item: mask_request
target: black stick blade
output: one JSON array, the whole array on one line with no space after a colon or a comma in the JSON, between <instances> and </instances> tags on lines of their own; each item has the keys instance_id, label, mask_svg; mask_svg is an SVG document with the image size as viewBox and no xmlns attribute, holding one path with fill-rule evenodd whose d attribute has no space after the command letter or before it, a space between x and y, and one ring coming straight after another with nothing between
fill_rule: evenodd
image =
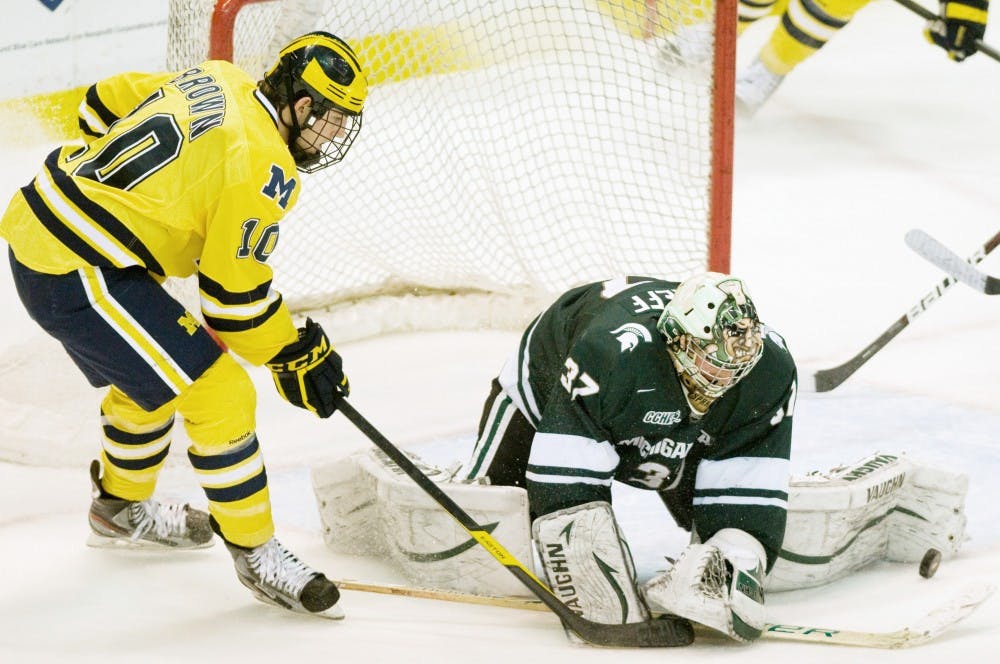
<instances>
[{"instance_id":1,"label":"black stick blade","mask_svg":"<svg viewBox=\"0 0 1000 664\"><path fill-rule=\"evenodd\" d=\"M591 622L573 614L572 618L561 616L564 625L590 644L599 646L624 648L647 647L655 648L687 646L694 642L694 630L692 624L686 619L676 616L662 616L651 621L625 624L606 624Z\"/></svg>"}]
</instances>

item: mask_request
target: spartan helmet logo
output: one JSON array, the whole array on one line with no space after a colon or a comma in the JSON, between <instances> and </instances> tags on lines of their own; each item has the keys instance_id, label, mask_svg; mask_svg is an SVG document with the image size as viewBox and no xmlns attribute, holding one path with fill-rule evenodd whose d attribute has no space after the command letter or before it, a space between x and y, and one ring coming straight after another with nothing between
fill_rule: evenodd
<instances>
[{"instance_id":1,"label":"spartan helmet logo","mask_svg":"<svg viewBox=\"0 0 1000 664\"><path fill-rule=\"evenodd\" d=\"M627 323L609 333L615 335L620 344L620 353L630 352L636 348L641 340L648 343L652 341L652 336L648 330L643 326L633 323Z\"/></svg>"}]
</instances>

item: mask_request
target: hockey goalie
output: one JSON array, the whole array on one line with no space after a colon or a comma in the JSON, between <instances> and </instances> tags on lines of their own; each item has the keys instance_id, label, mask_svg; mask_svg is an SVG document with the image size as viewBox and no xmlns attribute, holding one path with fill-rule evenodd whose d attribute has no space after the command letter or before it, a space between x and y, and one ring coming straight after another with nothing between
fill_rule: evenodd
<instances>
[{"instance_id":1,"label":"hockey goalie","mask_svg":"<svg viewBox=\"0 0 1000 664\"><path fill-rule=\"evenodd\" d=\"M444 469L422 464L423 470L518 560L531 564L558 597L589 621L619 624L642 621L658 614L679 615L747 643L759 637L766 623L765 593L827 584L877 560L918 561L932 547L947 557L956 554L964 538L967 477L896 454L875 454L850 465L791 479L788 472L796 388L796 367L781 337L761 322L743 281L730 275L706 273L680 283L634 276L589 284L564 293L526 329L516 349L493 382L468 461ZM336 551L386 557L415 585L486 595L524 595L525 588L469 537L468 533L382 454L373 451L313 469L313 483L328 546ZM639 580L611 504L614 481L656 492L677 524L692 535L683 551L662 553L671 559L665 572Z\"/></svg>"}]
</instances>

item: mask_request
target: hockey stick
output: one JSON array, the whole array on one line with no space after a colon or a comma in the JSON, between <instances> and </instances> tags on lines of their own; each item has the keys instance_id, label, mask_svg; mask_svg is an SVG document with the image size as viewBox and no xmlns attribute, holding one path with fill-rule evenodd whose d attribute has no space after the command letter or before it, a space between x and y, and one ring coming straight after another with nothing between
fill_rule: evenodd
<instances>
[{"instance_id":1,"label":"hockey stick","mask_svg":"<svg viewBox=\"0 0 1000 664\"><path fill-rule=\"evenodd\" d=\"M645 622L618 624L603 624L587 620L575 613L555 595L437 485L431 480L398 448L383 435L343 398L338 400L338 409L409 477L460 524L463 529L528 588L541 602L559 617L563 625L591 644L614 647L663 647L688 645L694 640L693 626L685 619L673 616Z\"/></svg>"},{"instance_id":2,"label":"hockey stick","mask_svg":"<svg viewBox=\"0 0 1000 664\"><path fill-rule=\"evenodd\" d=\"M949 274L953 278L984 294L991 295L1000 294L1000 279L986 274L976 269L973 264L964 261L954 252L922 230L915 229L908 232L905 237L906 244L919 255ZM989 244L982 246L977 252L977 264L990 250Z\"/></svg>"},{"instance_id":3,"label":"hockey stick","mask_svg":"<svg viewBox=\"0 0 1000 664\"><path fill-rule=\"evenodd\" d=\"M856 355L843 364L827 369L817 371L813 376L815 392L828 392L839 386L904 329L932 303L940 297L958 281L949 275L938 284L902 316L893 323L876 339ZM968 259L968 263L974 265L980 262L1000 244L1000 231L991 238L972 256Z\"/></svg>"},{"instance_id":4,"label":"hockey stick","mask_svg":"<svg viewBox=\"0 0 1000 664\"><path fill-rule=\"evenodd\" d=\"M928 21L935 20L941 17L927 9L913 0L896 0L896 2L916 14ZM980 38L973 41L976 50L995 60L1000 61L1000 51L986 44Z\"/></svg>"},{"instance_id":5,"label":"hockey stick","mask_svg":"<svg viewBox=\"0 0 1000 664\"><path fill-rule=\"evenodd\" d=\"M769 622L762 633L761 639L790 641L834 645L892 649L911 647L926 643L967 617L995 593L997 587L989 585L970 587L909 625L893 631L873 632L835 629ZM379 584L342 580L335 583L341 590L358 591L526 610L544 611L547 607L537 600L523 597L487 596L444 590L389 584ZM696 625L699 636L724 638L721 633Z\"/></svg>"}]
</instances>

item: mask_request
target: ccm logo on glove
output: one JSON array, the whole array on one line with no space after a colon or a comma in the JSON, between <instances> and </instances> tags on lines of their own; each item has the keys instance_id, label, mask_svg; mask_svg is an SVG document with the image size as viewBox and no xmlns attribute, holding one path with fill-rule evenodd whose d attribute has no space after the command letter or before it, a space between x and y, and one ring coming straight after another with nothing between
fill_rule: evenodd
<instances>
[{"instance_id":1,"label":"ccm logo on glove","mask_svg":"<svg viewBox=\"0 0 1000 664\"><path fill-rule=\"evenodd\" d=\"M307 319L305 326L299 329L299 339L285 347L267 363L279 394L293 405L312 411L323 419L335 413L338 398L349 396L349 383L342 370L342 359L334 350L321 326L311 319Z\"/></svg>"}]
</instances>

